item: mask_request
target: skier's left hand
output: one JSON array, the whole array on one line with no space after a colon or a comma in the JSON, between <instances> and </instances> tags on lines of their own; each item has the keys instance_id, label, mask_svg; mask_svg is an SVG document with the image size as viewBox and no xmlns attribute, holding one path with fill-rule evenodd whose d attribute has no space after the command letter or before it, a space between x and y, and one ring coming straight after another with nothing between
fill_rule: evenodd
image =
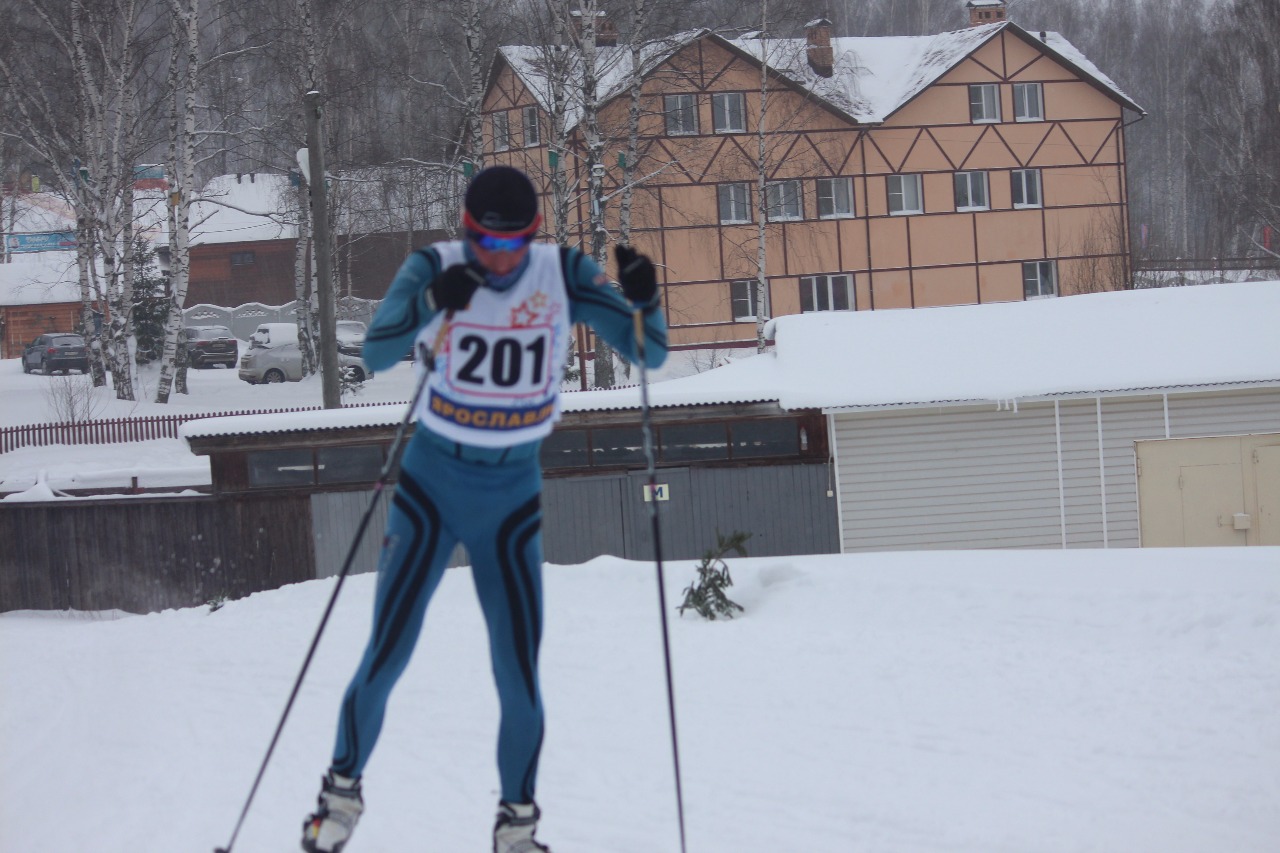
<instances>
[{"instance_id":1,"label":"skier's left hand","mask_svg":"<svg viewBox=\"0 0 1280 853\"><path fill-rule=\"evenodd\" d=\"M638 306L649 306L657 303L657 287L656 270L649 258L628 246L618 245L614 247L619 273L619 280L623 293L629 301Z\"/></svg>"}]
</instances>

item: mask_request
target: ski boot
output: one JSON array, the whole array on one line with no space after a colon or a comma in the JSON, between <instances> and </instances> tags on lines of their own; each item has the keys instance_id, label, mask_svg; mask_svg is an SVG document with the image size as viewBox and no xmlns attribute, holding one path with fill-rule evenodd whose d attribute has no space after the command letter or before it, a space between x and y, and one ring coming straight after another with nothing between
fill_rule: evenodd
<instances>
[{"instance_id":1,"label":"ski boot","mask_svg":"<svg viewBox=\"0 0 1280 853\"><path fill-rule=\"evenodd\" d=\"M303 822L302 849L308 853L341 853L364 809L359 779L352 779L334 774L331 769L322 780L322 789L318 797L319 808Z\"/></svg>"},{"instance_id":2,"label":"ski boot","mask_svg":"<svg viewBox=\"0 0 1280 853\"><path fill-rule=\"evenodd\" d=\"M493 853L551 853L550 849L533 838L540 815L540 811L535 803L519 804L500 801L494 828L494 838Z\"/></svg>"}]
</instances>

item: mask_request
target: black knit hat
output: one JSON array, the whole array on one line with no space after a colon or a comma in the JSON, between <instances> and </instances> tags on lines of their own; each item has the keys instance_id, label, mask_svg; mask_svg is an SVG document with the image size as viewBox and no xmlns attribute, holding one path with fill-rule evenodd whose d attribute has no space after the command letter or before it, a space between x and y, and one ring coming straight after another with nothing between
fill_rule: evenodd
<instances>
[{"instance_id":1,"label":"black knit hat","mask_svg":"<svg viewBox=\"0 0 1280 853\"><path fill-rule=\"evenodd\" d=\"M538 217L537 197L533 185L524 173L512 167L499 165L484 169L475 175L467 189L465 197L466 225L492 232L525 232L536 226Z\"/></svg>"}]
</instances>

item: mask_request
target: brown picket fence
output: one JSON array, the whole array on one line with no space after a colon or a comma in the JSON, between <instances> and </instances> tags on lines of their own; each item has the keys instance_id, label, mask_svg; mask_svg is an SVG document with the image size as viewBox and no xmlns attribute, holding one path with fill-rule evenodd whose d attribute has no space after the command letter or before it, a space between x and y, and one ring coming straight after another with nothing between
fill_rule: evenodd
<instances>
[{"instance_id":1,"label":"brown picket fence","mask_svg":"<svg viewBox=\"0 0 1280 853\"><path fill-rule=\"evenodd\" d=\"M0 428L0 453L31 446L101 444L126 443L156 439L177 438L179 427L189 421L208 418L260 414L280 414L322 410L321 406L233 411L210 413L193 413L127 418L100 419L71 423L51 423L23 425ZM360 403L344 404L343 408L356 408L383 405L407 405L407 402L395 403Z\"/></svg>"}]
</instances>

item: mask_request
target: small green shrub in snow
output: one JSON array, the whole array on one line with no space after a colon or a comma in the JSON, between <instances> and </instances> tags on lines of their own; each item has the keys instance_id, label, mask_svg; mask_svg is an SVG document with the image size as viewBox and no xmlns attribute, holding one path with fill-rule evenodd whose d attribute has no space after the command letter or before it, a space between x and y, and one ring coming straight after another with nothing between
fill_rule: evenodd
<instances>
[{"instance_id":1,"label":"small green shrub in snow","mask_svg":"<svg viewBox=\"0 0 1280 853\"><path fill-rule=\"evenodd\" d=\"M746 557L745 543L751 534L738 531L726 536L717 531L717 546L707 551L697 567L697 578L684 592L684 599L677 609L682 616L687 609L692 609L705 618L713 621L719 617L732 618L736 612L742 612L744 608L728 598L725 591L732 583L728 565L723 557L731 551Z\"/></svg>"}]
</instances>

